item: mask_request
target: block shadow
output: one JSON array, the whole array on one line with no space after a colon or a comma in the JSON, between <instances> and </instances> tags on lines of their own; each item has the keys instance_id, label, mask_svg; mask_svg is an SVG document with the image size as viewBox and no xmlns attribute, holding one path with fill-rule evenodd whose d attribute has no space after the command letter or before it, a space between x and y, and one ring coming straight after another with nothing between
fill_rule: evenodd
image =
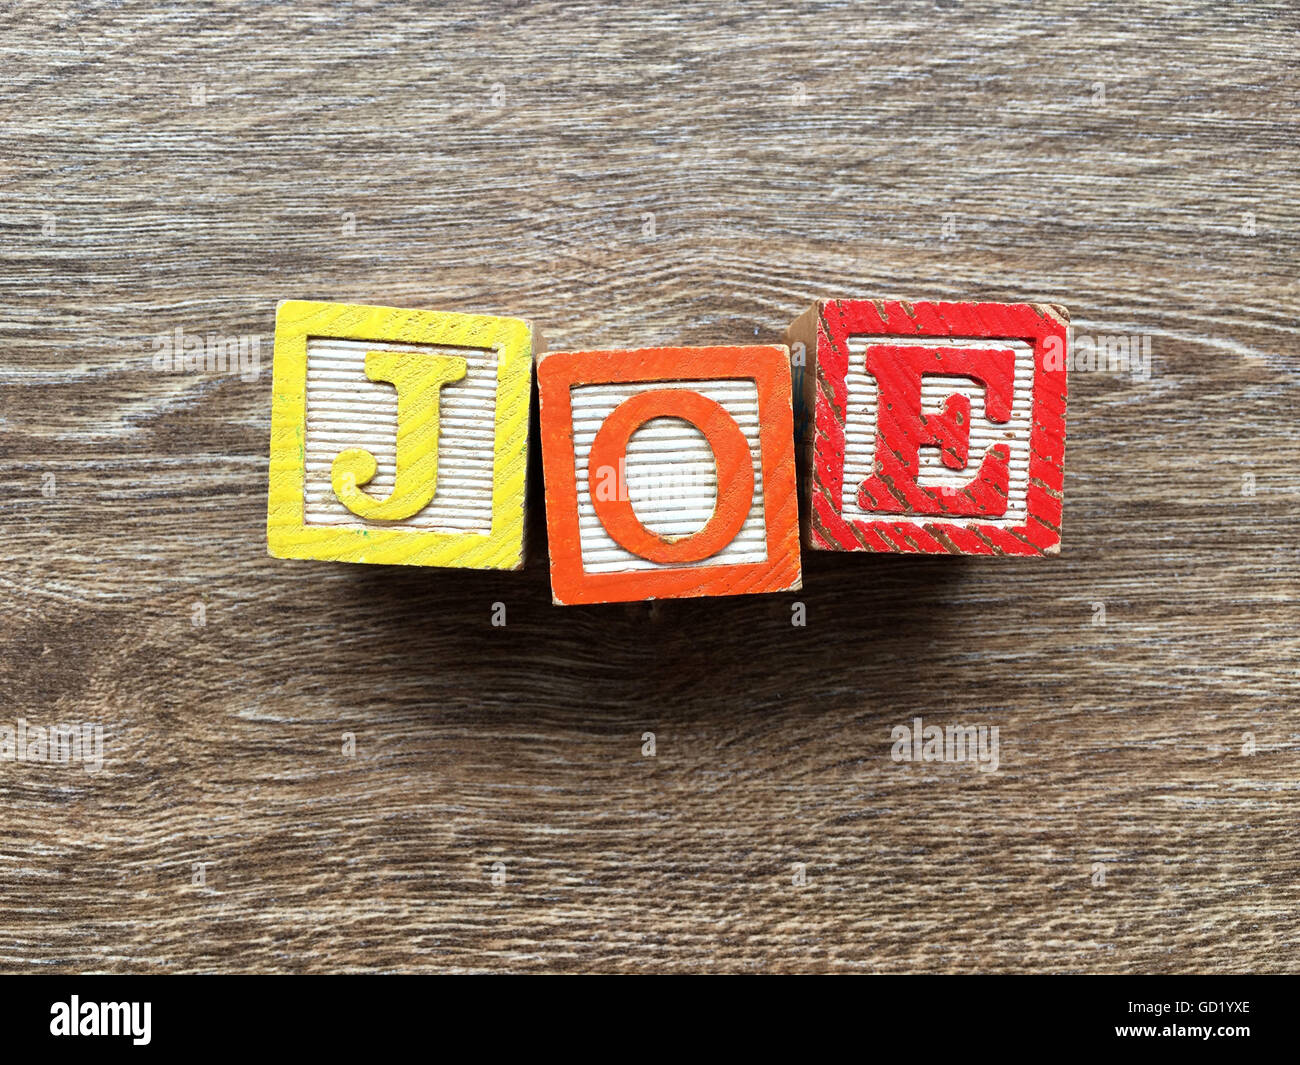
<instances>
[{"instance_id":1,"label":"block shadow","mask_svg":"<svg viewBox=\"0 0 1300 1065\"><path fill-rule=\"evenodd\" d=\"M646 706L683 718L721 702L754 711L821 709L836 703L858 707L891 700L917 678L953 638L960 613L945 608L985 560L948 557L804 553L804 589L790 593L571 607L552 606L545 555L519 573L487 573L364 566L348 567L346 578L321 587L333 615L353 618L352 639L377 648L402 648L384 659L385 686L440 706L479 707L506 726L535 719L539 712L577 727L593 724L603 715L644 714ZM797 625L796 604L802 604L803 625Z\"/></svg>"}]
</instances>

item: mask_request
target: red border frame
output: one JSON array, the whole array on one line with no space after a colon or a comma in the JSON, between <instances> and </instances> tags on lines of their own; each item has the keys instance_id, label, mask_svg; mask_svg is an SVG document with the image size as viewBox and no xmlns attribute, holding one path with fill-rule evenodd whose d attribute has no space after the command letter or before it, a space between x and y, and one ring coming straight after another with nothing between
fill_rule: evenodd
<instances>
[{"instance_id":1,"label":"red border frame","mask_svg":"<svg viewBox=\"0 0 1300 1065\"><path fill-rule=\"evenodd\" d=\"M560 604L583 604L659 598L724 595L791 590L800 587L801 571L789 356L787 348L775 346L672 348L547 353L538 360L539 415L553 599ZM694 567L595 574L585 572L582 563L570 388L579 384L662 381L752 379L757 387L767 555L762 563L710 564L706 561Z\"/></svg>"},{"instance_id":2,"label":"red border frame","mask_svg":"<svg viewBox=\"0 0 1300 1065\"><path fill-rule=\"evenodd\" d=\"M809 546L822 549L942 554L1017 555L1053 554L1059 551L1063 497L1068 316L1059 306L1022 304L831 300L818 303L815 427L811 472ZM845 439L844 427L849 337L862 335L1002 338L1023 340L1034 345L1034 361L1027 519L1023 525L1007 528L964 519L894 520L845 520L841 512ZM1060 338L1061 367L1046 366L1046 346L1050 337Z\"/></svg>"}]
</instances>

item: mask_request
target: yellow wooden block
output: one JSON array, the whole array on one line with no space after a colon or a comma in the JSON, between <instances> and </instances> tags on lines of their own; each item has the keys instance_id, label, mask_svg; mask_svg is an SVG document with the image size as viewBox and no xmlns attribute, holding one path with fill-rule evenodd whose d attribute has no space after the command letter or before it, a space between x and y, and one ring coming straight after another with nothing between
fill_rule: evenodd
<instances>
[{"instance_id":1,"label":"yellow wooden block","mask_svg":"<svg viewBox=\"0 0 1300 1065\"><path fill-rule=\"evenodd\" d=\"M288 300L279 305L276 318L268 512L268 548L274 557L366 563L478 568L517 569L523 564L526 473L534 339L531 324L523 320L479 315Z\"/></svg>"}]
</instances>

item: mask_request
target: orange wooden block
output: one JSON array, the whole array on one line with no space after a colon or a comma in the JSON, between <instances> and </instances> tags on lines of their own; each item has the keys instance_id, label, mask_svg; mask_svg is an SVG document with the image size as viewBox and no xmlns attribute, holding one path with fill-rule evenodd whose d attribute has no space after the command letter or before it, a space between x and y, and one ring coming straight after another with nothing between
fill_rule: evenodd
<instances>
[{"instance_id":1,"label":"orange wooden block","mask_svg":"<svg viewBox=\"0 0 1300 1065\"><path fill-rule=\"evenodd\" d=\"M789 356L785 347L674 348L552 353L540 357L537 370L547 526L554 602L568 604L782 591L800 588L800 561Z\"/></svg>"}]
</instances>

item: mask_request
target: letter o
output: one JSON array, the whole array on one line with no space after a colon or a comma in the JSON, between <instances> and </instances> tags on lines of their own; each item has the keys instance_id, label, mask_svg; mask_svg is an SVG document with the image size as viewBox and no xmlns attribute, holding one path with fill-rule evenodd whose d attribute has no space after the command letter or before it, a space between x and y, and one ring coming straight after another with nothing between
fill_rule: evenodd
<instances>
[{"instance_id":1,"label":"letter o","mask_svg":"<svg viewBox=\"0 0 1300 1065\"><path fill-rule=\"evenodd\" d=\"M754 490L754 472L749 444L734 417L719 403L695 391L683 389L660 389L639 393L620 404L604 421L593 440L588 459L588 486L602 469L620 469L631 436L649 420L659 417L674 417L686 420L702 432L713 453L717 474L717 498L714 512L702 529L688 536L670 540L651 531L640 522L628 498L603 499L588 490L597 515L609 535L629 552L656 563L689 563L704 560L726 547L742 528L751 508Z\"/></svg>"}]
</instances>

